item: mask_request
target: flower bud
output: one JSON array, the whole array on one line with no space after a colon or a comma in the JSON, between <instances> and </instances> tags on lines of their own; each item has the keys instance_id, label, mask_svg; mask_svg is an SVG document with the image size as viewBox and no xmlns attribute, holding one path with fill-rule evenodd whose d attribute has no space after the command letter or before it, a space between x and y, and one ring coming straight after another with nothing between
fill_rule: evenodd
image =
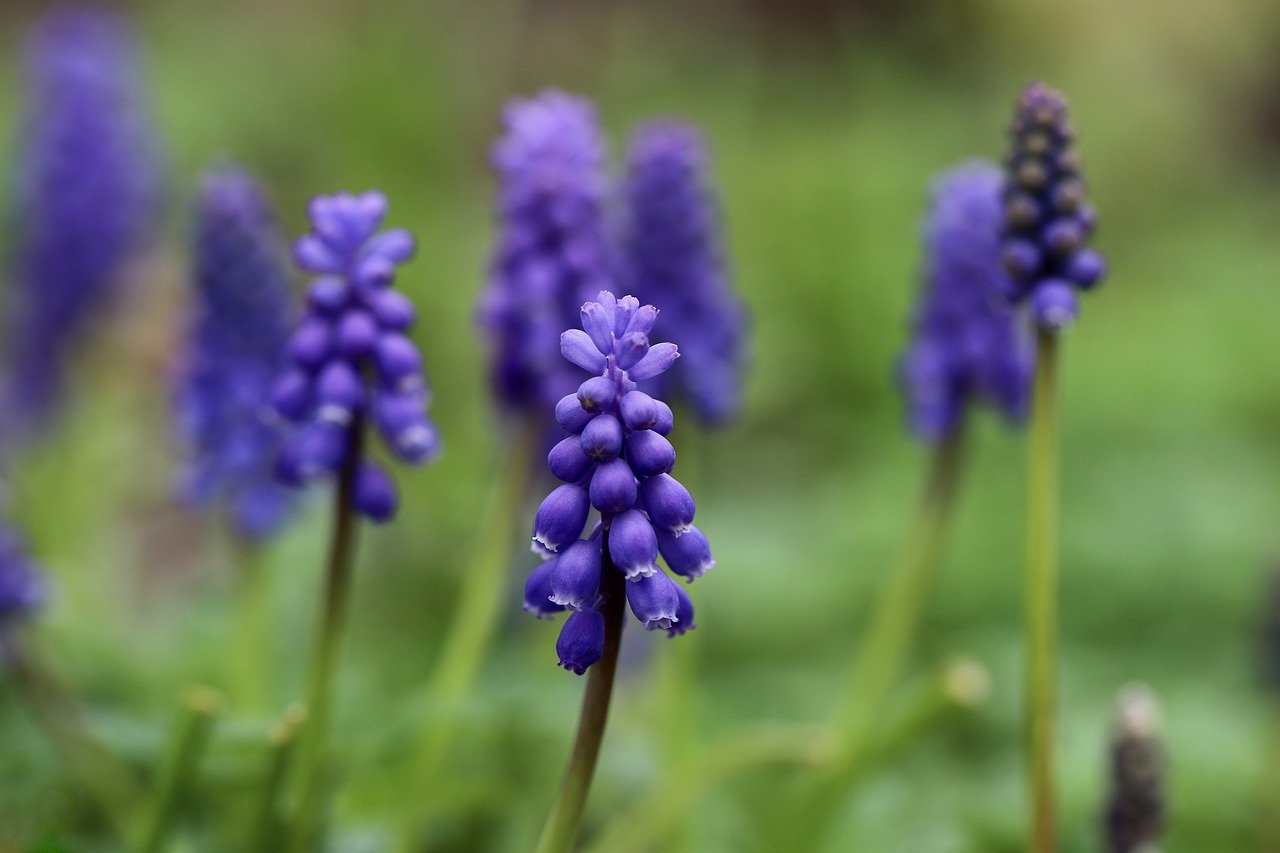
<instances>
[{"instance_id":1,"label":"flower bud","mask_svg":"<svg viewBox=\"0 0 1280 853\"><path fill-rule=\"evenodd\" d=\"M616 459L621 451L623 440L623 429L617 418L611 414L599 414L591 420L582 431L580 440L583 451L594 460Z\"/></svg>"},{"instance_id":2,"label":"flower bud","mask_svg":"<svg viewBox=\"0 0 1280 853\"><path fill-rule=\"evenodd\" d=\"M544 553L556 553L560 547L577 539L585 526L590 507L587 490L579 485L565 484L554 489L543 501L537 510L532 540L535 552Z\"/></svg>"},{"instance_id":3,"label":"flower bud","mask_svg":"<svg viewBox=\"0 0 1280 853\"><path fill-rule=\"evenodd\" d=\"M666 438L655 431L646 429L632 432L626 437L626 451L627 461L638 476L650 477L669 472L676 461L675 449Z\"/></svg>"},{"instance_id":4,"label":"flower bud","mask_svg":"<svg viewBox=\"0 0 1280 853\"><path fill-rule=\"evenodd\" d=\"M619 514L612 519L609 529L608 546L611 560L629 581L645 575L651 575L657 571L656 560L658 551L656 535L650 522L641 511L631 509Z\"/></svg>"},{"instance_id":5,"label":"flower bud","mask_svg":"<svg viewBox=\"0 0 1280 853\"><path fill-rule=\"evenodd\" d=\"M626 595L633 614L642 624L646 630L671 629L677 622L680 602L678 586L664 573L660 571L640 577L626 584Z\"/></svg>"},{"instance_id":6,"label":"flower bud","mask_svg":"<svg viewBox=\"0 0 1280 853\"><path fill-rule=\"evenodd\" d=\"M679 537L691 529L695 511L693 499L685 487L667 473L644 480L640 488L645 507L654 526L667 529Z\"/></svg>"},{"instance_id":7,"label":"flower bud","mask_svg":"<svg viewBox=\"0 0 1280 853\"><path fill-rule=\"evenodd\" d=\"M600 582L602 561L599 540L580 540L569 545L552 561L554 565L551 575L551 601L575 611L592 607L597 595Z\"/></svg>"},{"instance_id":8,"label":"flower bud","mask_svg":"<svg viewBox=\"0 0 1280 853\"><path fill-rule=\"evenodd\" d=\"M605 643L605 619L599 611L592 608L575 612L570 615L561 630L556 646L560 666L578 675L584 674L589 667L598 661L603 654Z\"/></svg>"},{"instance_id":9,"label":"flower bud","mask_svg":"<svg viewBox=\"0 0 1280 853\"><path fill-rule=\"evenodd\" d=\"M604 516L610 516L632 507L636 503L637 491L636 478L627 462L619 458L599 464L592 476L589 489L590 503Z\"/></svg>"}]
</instances>

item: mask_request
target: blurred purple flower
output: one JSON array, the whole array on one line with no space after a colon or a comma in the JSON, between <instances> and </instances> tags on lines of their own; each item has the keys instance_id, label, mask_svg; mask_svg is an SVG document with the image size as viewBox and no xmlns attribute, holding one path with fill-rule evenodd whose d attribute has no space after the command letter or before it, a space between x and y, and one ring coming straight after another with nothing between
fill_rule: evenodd
<instances>
[{"instance_id":1,"label":"blurred purple flower","mask_svg":"<svg viewBox=\"0 0 1280 853\"><path fill-rule=\"evenodd\" d=\"M556 356L560 332L576 322L578 305L608 285L609 254L603 208L608 185L605 142L598 127L596 111L588 100L549 89L532 99L510 101L503 113L504 133L493 146L491 159L500 181L497 208L500 230L480 304L480 320L491 345L491 383L500 401L510 409L531 413L544 412L576 384L572 371Z\"/></svg>"},{"instance_id":2,"label":"blurred purple flower","mask_svg":"<svg viewBox=\"0 0 1280 853\"><path fill-rule=\"evenodd\" d=\"M557 646L562 666L580 675L601 657L606 634L599 613L603 572L621 571L626 580L626 596L634 615L649 630L665 629L674 637L693 627L693 605L656 561L661 554L670 571L693 580L715 564L705 537L692 523L695 509L687 489L669 474L676 457L666 436L673 426L670 407L637 388L638 383L660 376L674 365L680 353L673 343L648 343L659 310L630 296L619 299L604 290L580 309L581 327L562 334L559 348L567 361L594 375L556 405L557 420L569 435L552 449L547 460L553 474L565 482L550 493L538 509L533 532L533 549L548 561L534 570L525 588L525 609L541 617L566 608L574 612L564 626ZM600 523L586 539L581 538L592 508L599 513Z\"/></svg>"},{"instance_id":3,"label":"blurred purple flower","mask_svg":"<svg viewBox=\"0 0 1280 853\"><path fill-rule=\"evenodd\" d=\"M17 230L14 257L15 295L10 309L9 376L12 415L29 430L45 419L61 398L66 357L121 278L124 262L140 247L155 223L159 192L157 144L142 104L132 35L125 23L105 8L71 5L54 7L41 18L28 38L23 111L12 216Z\"/></svg>"},{"instance_id":4,"label":"blurred purple flower","mask_svg":"<svg viewBox=\"0 0 1280 853\"><path fill-rule=\"evenodd\" d=\"M669 391L685 395L698 418L714 425L734 417L741 404L746 318L728 280L721 236L720 215L713 186L704 139L694 127L675 121L659 121L640 126L632 135L624 193L627 220L623 261L625 281L638 298L662 308L670 319L664 337L678 344L682 359L655 390L664 395Z\"/></svg>"},{"instance_id":5,"label":"blurred purple flower","mask_svg":"<svg viewBox=\"0 0 1280 853\"><path fill-rule=\"evenodd\" d=\"M351 460L357 438L352 428L372 425L394 457L414 465L433 460L439 449L438 434L425 412L430 396L419 350L407 335L415 314L411 301L392 287L396 268L415 253L413 236L401 228L377 232L388 209L385 195L371 190L360 195L342 194L313 197L308 210L313 230L293 243L296 264L315 276L309 288L306 313L288 341L289 367L276 383L271 399L279 415L296 425L277 461L277 477L293 486L340 469ZM353 481L355 509L377 523L393 518L398 502L392 478L375 463L365 460Z\"/></svg>"},{"instance_id":6,"label":"blurred purple flower","mask_svg":"<svg viewBox=\"0 0 1280 853\"><path fill-rule=\"evenodd\" d=\"M930 209L924 230L926 257L923 287L913 323L914 337L899 366L905 392L911 429L923 440L938 441L953 433L962 421L968 401L978 399L997 407L1010 421L1019 422L1025 417L1034 355L1029 340L1006 297L1010 284L1000 260L1002 172L993 164L976 160L945 173L934 184Z\"/></svg>"},{"instance_id":7,"label":"blurred purple flower","mask_svg":"<svg viewBox=\"0 0 1280 853\"><path fill-rule=\"evenodd\" d=\"M248 175L235 168L223 168L207 174L196 214L194 242L194 304L176 400L177 423L181 439L189 444L192 456L183 477L183 496L201 506L222 498L228 503L235 529L249 539L270 535L287 519L292 500L288 490L274 480L273 465L281 447L282 431L266 400L285 364L290 308L285 247L275 219L261 190Z\"/></svg>"},{"instance_id":8,"label":"blurred purple flower","mask_svg":"<svg viewBox=\"0 0 1280 853\"><path fill-rule=\"evenodd\" d=\"M22 536L10 525L0 522L0 641L22 619L30 615L43 606L47 596L47 585L42 570L29 556Z\"/></svg>"},{"instance_id":9,"label":"blurred purple flower","mask_svg":"<svg viewBox=\"0 0 1280 853\"><path fill-rule=\"evenodd\" d=\"M1060 93L1037 81L1022 90L1010 130L1012 143L1006 158L1006 176L1004 193L1005 219L1002 251L1004 263L1012 278L1012 294L1015 301L1029 300L1033 317L1042 329L1059 330L1071 324L1078 314L1077 291L1091 289L1106 273L1106 263L1099 253L1086 245L1095 228L1095 213L1086 200L1079 154L1074 146L1075 132L1067 116L1067 105Z\"/></svg>"}]
</instances>

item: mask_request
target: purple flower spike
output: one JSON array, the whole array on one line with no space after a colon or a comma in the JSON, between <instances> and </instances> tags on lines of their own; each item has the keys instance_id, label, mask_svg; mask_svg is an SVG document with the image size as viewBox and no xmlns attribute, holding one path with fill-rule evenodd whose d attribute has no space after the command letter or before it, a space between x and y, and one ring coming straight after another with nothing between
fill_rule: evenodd
<instances>
[{"instance_id":1,"label":"purple flower spike","mask_svg":"<svg viewBox=\"0 0 1280 853\"><path fill-rule=\"evenodd\" d=\"M28 555L23 537L10 525L0 523L0 640L21 621L41 608L47 597L47 583L42 570Z\"/></svg>"},{"instance_id":2,"label":"purple flower spike","mask_svg":"<svg viewBox=\"0 0 1280 853\"><path fill-rule=\"evenodd\" d=\"M726 270L717 197L711 182L709 158L704 138L694 127L677 121L660 121L641 126L633 134L629 148L627 174L623 190L627 217L624 252L625 280L640 298L661 308L668 319L667 339L678 345L682 358L668 376L652 384L661 391L673 390L688 399L699 419L714 425L731 419L741 406L741 375L745 357L745 315L731 287Z\"/></svg>"},{"instance_id":3,"label":"purple flower spike","mask_svg":"<svg viewBox=\"0 0 1280 853\"><path fill-rule=\"evenodd\" d=\"M707 539L692 523L696 507L686 488L667 473L675 463L675 451L666 435L673 427L670 407L636 388L637 372L648 378L675 361L677 351L671 343L649 347L647 335L658 318L658 310L629 296L618 300L606 290L580 309L583 333L562 335L564 358L577 365L598 365L600 373L581 384L578 394L562 396L556 407L556 419L569 435L553 447L547 458L552 473L564 482L541 503L535 520L534 549L551 558L528 579L525 607L540 615L551 612L535 601L545 591L554 605L565 605L591 617L568 623L561 637L561 661L578 673L599 659L594 633L585 641L587 629L594 631L603 595L600 589L603 572L621 571L633 613L649 630L666 629L674 637L692 628L693 604L657 563L660 551L671 571L692 580L714 565ZM579 540L593 506L600 514L600 523L589 539Z\"/></svg>"},{"instance_id":4,"label":"purple flower spike","mask_svg":"<svg viewBox=\"0 0 1280 853\"><path fill-rule=\"evenodd\" d=\"M626 585L627 599L633 613L646 630L671 629L678 620L678 611L680 603L679 588L665 573L659 571L651 575L640 577Z\"/></svg>"},{"instance_id":5,"label":"purple flower spike","mask_svg":"<svg viewBox=\"0 0 1280 853\"><path fill-rule=\"evenodd\" d=\"M105 8L58 4L41 17L27 39L23 97L10 215L16 229L10 273L14 289L5 346L9 370L6 421L33 436L61 401L67 360L123 281L126 264L155 232L160 195L158 146L140 87L133 34L123 19Z\"/></svg>"},{"instance_id":6,"label":"purple flower spike","mask_svg":"<svg viewBox=\"0 0 1280 853\"><path fill-rule=\"evenodd\" d=\"M503 114L503 134L493 147L491 160L501 182L496 208L501 227L480 305L480 321L488 336L492 355L490 374L495 394L508 409L526 412L544 411L575 386L573 367L554 358L563 331L578 324L580 303L608 285L609 253L603 208L608 187L605 141L599 129L595 110L588 100L548 90L534 98L510 102ZM571 352L592 360L589 371L599 371L590 352L575 345Z\"/></svg>"},{"instance_id":7,"label":"purple flower spike","mask_svg":"<svg viewBox=\"0 0 1280 853\"><path fill-rule=\"evenodd\" d=\"M197 210L194 234L193 302L173 404L178 437L190 450L182 477L182 496L199 507L219 500L232 509L231 518L239 535L257 539L273 533L288 516L291 502L284 487L274 481L273 466L284 436L263 400L274 400L285 417L298 417L312 405L312 384L305 373L293 372L276 381L285 364L290 309L283 239L260 188L244 173L228 167L207 175Z\"/></svg>"},{"instance_id":8,"label":"purple flower spike","mask_svg":"<svg viewBox=\"0 0 1280 853\"><path fill-rule=\"evenodd\" d=\"M372 425L394 457L413 465L433 460L440 448L436 428L425 413L429 394L419 350L405 334L414 317L411 303L391 288L397 266L413 255L413 237L399 229L377 232L388 209L385 196L372 190L361 195L341 194L315 197L307 207L313 230L294 242L294 257L301 268L317 276L310 286L307 311L291 337L287 353L292 364L276 384L271 397L280 416L298 425L277 466L278 477L293 485L343 468L354 445L349 430ZM357 471L354 497L358 511L377 522L393 517L398 504L394 483L384 470L366 464Z\"/></svg>"},{"instance_id":9,"label":"purple flower spike","mask_svg":"<svg viewBox=\"0 0 1280 853\"><path fill-rule=\"evenodd\" d=\"M899 376L906 395L909 423L914 433L925 441L940 441L957 430L971 398L996 406L1014 424L1024 419L1029 399L1033 352L1016 313L1005 297L1011 284L1001 260L1000 231L1003 219L1000 199L1002 176L996 165L979 161L959 166L941 176L933 185L931 207L923 230L926 254L922 289L913 321L913 338L899 365ZM1038 258L1038 249L1022 241L1005 242L1002 252L1005 260L1027 248Z\"/></svg>"},{"instance_id":10,"label":"purple flower spike","mask_svg":"<svg viewBox=\"0 0 1280 853\"><path fill-rule=\"evenodd\" d=\"M1004 194L1004 258L1013 282L1011 291L1016 301L1030 300L1033 317L1042 331L1058 332L1072 324L1077 313L1075 293L1063 293L1063 288L1089 289L1104 276L1106 264L1100 254L1085 245L1096 226L1094 212L1085 199L1085 186L1075 142L1075 131L1067 116L1067 105L1062 95L1044 84L1034 81L1021 92L1010 131L1012 143L1007 155Z\"/></svg>"},{"instance_id":11,"label":"purple flower spike","mask_svg":"<svg viewBox=\"0 0 1280 853\"><path fill-rule=\"evenodd\" d=\"M605 621L603 615L596 609L587 609L571 613L562 629L556 645L560 666L580 676L603 655L605 640Z\"/></svg>"}]
</instances>

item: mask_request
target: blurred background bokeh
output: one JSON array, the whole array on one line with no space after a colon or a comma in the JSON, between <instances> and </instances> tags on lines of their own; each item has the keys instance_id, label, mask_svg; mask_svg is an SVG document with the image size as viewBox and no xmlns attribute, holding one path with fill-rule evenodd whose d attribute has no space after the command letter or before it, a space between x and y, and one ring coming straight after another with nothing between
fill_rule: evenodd
<instances>
[{"instance_id":1,"label":"blurred background bokeh","mask_svg":"<svg viewBox=\"0 0 1280 853\"><path fill-rule=\"evenodd\" d=\"M424 349L446 451L439 464L399 475L404 501L396 523L364 534L334 720L347 771L337 805L337 849L383 850L411 792L388 769L423 716L422 696L491 488L500 433L473 313L494 229L487 152L504 100L553 85L594 98L615 147L637 120L677 114L705 128L715 157L735 281L753 317L753 361L743 418L721 433L676 428L675 445L695 461L700 525L715 546L718 568L699 582L692 729L702 739L751 720L822 720L835 700L874 594L904 535L927 455L906 433L894 374L920 269L919 225L931 176L970 156L999 157L1013 97L1028 79L1045 78L1069 96L1112 273L1064 344L1062 799L1066 850L1096 849L1111 705L1120 685L1142 679L1162 697L1171 760L1169 850L1239 851L1259 844L1271 710L1261 680L1259 629L1280 544L1280 6L1267 0L1170 0L1164 3L859 0L424 2L405 0L178 3L130 2L166 150L169 192L163 239L78 365L65 417L27 453L8 452L9 510L53 576L53 601L36 630L62 675L82 693L95 728L124 751L155 752L182 688L223 679L234 579L221 526L173 503L179 452L171 436L167 379L188 292L185 245L198 173L220 159L241 162L265 183L291 235L303 230L303 201L315 192L382 187L391 199L390 222L417 233L421 251L399 280L421 309L415 339ZM979 417L960 507L912 665L921 675L962 653L991 669L992 699L978 711L921 733L849 796L836 827L839 850L1016 851L1024 834L1020 715L1023 438L986 414ZM430 840L440 850L529 850L562 769L583 682L554 667L554 629L520 612L519 587L531 555L511 565L507 613L446 767L451 806ZM663 780L652 662L671 650L664 638L631 629L613 718L584 833ZM300 692L328 519L320 496L272 548L277 711ZM54 753L18 703L0 701L0 823L56 846L71 802ZM701 851L752 849L787 773L768 770L726 783L701 803L682 843ZM42 4L7 0L0 11L0 138L15 140L21 37ZM216 849L226 815L213 795L189 813L190 849ZM236 776L241 747L233 720L212 752L207 787Z\"/></svg>"}]
</instances>

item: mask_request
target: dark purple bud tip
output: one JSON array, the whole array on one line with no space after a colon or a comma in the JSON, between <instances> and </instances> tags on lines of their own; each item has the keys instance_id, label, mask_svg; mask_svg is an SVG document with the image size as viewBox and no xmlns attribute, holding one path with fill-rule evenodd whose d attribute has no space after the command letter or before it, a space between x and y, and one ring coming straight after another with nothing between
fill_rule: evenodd
<instances>
[{"instance_id":1,"label":"dark purple bud tip","mask_svg":"<svg viewBox=\"0 0 1280 853\"><path fill-rule=\"evenodd\" d=\"M679 356L678 348L672 343L660 343L650 347L648 351L628 372L629 376L634 380L639 381L652 378L662 374L672 367Z\"/></svg>"},{"instance_id":2,"label":"dark purple bud tip","mask_svg":"<svg viewBox=\"0 0 1280 853\"><path fill-rule=\"evenodd\" d=\"M589 412L598 412L610 406L614 401L616 393L615 383L606 376L596 376L587 380L580 385L577 397L582 408Z\"/></svg>"},{"instance_id":3,"label":"dark purple bud tip","mask_svg":"<svg viewBox=\"0 0 1280 853\"><path fill-rule=\"evenodd\" d=\"M595 416L582 430L580 442L583 451L591 458L597 460L616 459L621 451L623 440L623 427L614 415L606 413Z\"/></svg>"},{"instance_id":4,"label":"dark purple bud tip","mask_svg":"<svg viewBox=\"0 0 1280 853\"><path fill-rule=\"evenodd\" d=\"M654 526L664 528L679 536L691 530L695 512L695 506L691 495L684 486L667 473L646 479L641 486L641 492L647 512Z\"/></svg>"},{"instance_id":5,"label":"dark purple bud tip","mask_svg":"<svg viewBox=\"0 0 1280 853\"><path fill-rule=\"evenodd\" d=\"M660 552L671 571L691 581L697 578L715 566L708 541L703 533L695 526L691 526L686 532L678 536L664 529L657 530L657 539Z\"/></svg>"},{"instance_id":6,"label":"dark purple bud tip","mask_svg":"<svg viewBox=\"0 0 1280 853\"><path fill-rule=\"evenodd\" d=\"M590 608L597 597L602 567L601 546L599 540L580 540L563 549L561 554L552 562L550 601L576 611Z\"/></svg>"},{"instance_id":7,"label":"dark purple bud tip","mask_svg":"<svg viewBox=\"0 0 1280 853\"><path fill-rule=\"evenodd\" d=\"M626 439L626 458L637 475L646 477L650 477L669 472L675 463L676 459L675 450L667 438L652 430L645 429L632 432Z\"/></svg>"},{"instance_id":8,"label":"dark purple bud tip","mask_svg":"<svg viewBox=\"0 0 1280 853\"><path fill-rule=\"evenodd\" d=\"M656 560L658 551L656 535L652 525L643 513L633 508L615 516L611 521L608 538L609 553L614 565L623 572L628 581L657 572Z\"/></svg>"},{"instance_id":9,"label":"dark purple bud tip","mask_svg":"<svg viewBox=\"0 0 1280 853\"><path fill-rule=\"evenodd\" d=\"M354 507L358 512L376 523L383 523L390 520L394 515L398 506L398 495L394 482L387 472L374 463L365 463L360 466L355 479L352 497Z\"/></svg>"},{"instance_id":10,"label":"dark purple bud tip","mask_svg":"<svg viewBox=\"0 0 1280 853\"><path fill-rule=\"evenodd\" d=\"M284 419L295 422L303 418L310 410L312 403L311 383L307 375L300 370L291 370L276 381L271 393L271 407Z\"/></svg>"},{"instance_id":11,"label":"dark purple bud tip","mask_svg":"<svg viewBox=\"0 0 1280 853\"><path fill-rule=\"evenodd\" d=\"M561 546L578 539L585 525L590 508L587 489L577 485L565 484L554 489L543 501L536 513L533 537L533 550L538 553L549 554L557 552Z\"/></svg>"},{"instance_id":12,"label":"dark purple bud tip","mask_svg":"<svg viewBox=\"0 0 1280 853\"><path fill-rule=\"evenodd\" d=\"M1054 220L1045 226L1043 238L1045 243L1054 254L1064 256L1074 252L1081 247L1084 239L1084 231L1080 223L1074 219L1065 217Z\"/></svg>"},{"instance_id":13,"label":"dark purple bud tip","mask_svg":"<svg viewBox=\"0 0 1280 853\"><path fill-rule=\"evenodd\" d=\"M653 428L657 422L659 414L659 409L654 399L644 392L637 390L632 390L622 395L619 401L619 406L623 421L628 428L634 430L645 430Z\"/></svg>"},{"instance_id":14,"label":"dark purple bud tip","mask_svg":"<svg viewBox=\"0 0 1280 853\"><path fill-rule=\"evenodd\" d=\"M411 326L415 318L415 310L411 301L398 291L387 289L373 295L366 301L375 318L382 328L391 331L403 331Z\"/></svg>"},{"instance_id":15,"label":"dark purple bud tip","mask_svg":"<svg viewBox=\"0 0 1280 853\"><path fill-rule=\"evenodd\" d=\"M664 402L659 400L654 400L657 410L657 417L655 422L651 429L664 436L669 434L673 428L674 424L674 417L673 412L669 406Z\"/></svg>"},{"instance_id":16,"label":"dark purple bud tip","mask_svg":"<svg viewBox=\"0 0 1280 853\"><path fill-rule=\"evenodd\" d=\"M582 448L582 442L578 436L570 436L557 443L548 454L548 467L556 478L568 483L576 483L586 476L594 463Z\"/></svg>"},{"instance_id":17,"label":"dark purple bud tip","mask_svg":"<svg viewBox=\"0 0 1280 853\"><path fill-rule=\"evenodd\" d=\"M580 676L603 656L605 641L605 621L603 615L595 608L573 612L566 621L558 637L556 646L560 666Z\"/></svg>"},{"instance_id":18,"label":"dark purple bud tip","mask_svg":"<svg viewBox=\"0 0 1280 853\"><path fill-rule=\"evenodd\" d=\"M1024 281L1033 277L1038 271L1041 264L1041 253L1035 243L1029 240L1015 238L1007 241L1002 249L1002 261L1008 273L1016 279Z\"/></svg>"},{"instance_id":19,"label":"dark purple bud tip","mask_svg":"<svg viewBox=\"0 0 1280 853\"><path fill-rule=\"evenodd\" d=\"M289 343L289 357L300 367L313 370L319 367L329 355L332 337L329 324L320 318L312 316L304 319L291 337Z\"/></svg>"},{"instance_id":20,"label":"dark purple bud tip","mask_svg":"<svg viewBox=\"0 0 1280 853\"><path fill-rule=\"evenodd\" d=\"M415 384L421 380L422 362L421 356L417 348L409 338L400 333L383 333L377 340L374 350L374 358L382 382L389 388L399 388L409 384Z\"/></svg>"},{"instance_id":21,"label":"dark purple bud tip","mask_svg":"<svg viewBox=\"0 0 1280 853\"><path fill-rule=\"evenodd\" d=\"M587 332L577 329L572 329L562 333L560 343L561 354L566 360L588 372L599 373L605 369L605 355L601 353Z\"/></svg>"},{"instance_id":22,"label":"dark purple bud tip","mask_svg":"<svg viewBox=\"0 0 1280 853\"><path fill-rule=\"evenodd\" d=\"M620 368L630 371L639 363L650 350L649 338L645 334L634 332L627 335L619 342L617 358L617 363Z\"/></svg>"},{"instance_id":23,"label":"dark purple bud tip","mask_svg":"<svg viewBox=\"0 0 1280 853\"><path fill-rule=\"evenodd\" d=\"M680 585L674 584L679 600L676 612L676 621L667 629L668 637L680 636L697 627L694 621L694 608L691 598Z\"/></svg>"},{"instance_id":24,"label":"dark purple bud tip","mask_svg":"<svg viewBox=\"0 0 1280 853\"><path fill-rule=\"evenodd\" d=\"M626 585L627 599L633 613L646 630L671 629L678 621L679 595L680 591L675 583L664 573L659 571L653 574L639 577Z\"/></svg>"},{"instance_id":25,"label":"dark purple bud tip","mask_svg":"<svg viewBox=\"0 0 1280 853\"><path fill-rule=\"evenodd\" d=\"M590 338L598 351L603 354L613 353L613 320L612 313L604 306L598 302L588 302L582 306L580 314L583 329Z\"/></svg>"},{"instance_id":26,"label":"dark purple bud tip","mask_svg":"<svg viewBox=\"0 0 1280 853\"><path fill-rule=\"evenodd\" d=\"M1075 252L1067 259L1064 269L1064 275L1069 280L1082 288L1088 289L1095 285L1106 273L1106 263L1101 254L1092 249L1085 248Z\"/></svg>"},{"instance_id":27,"label":"dark purple bud tip","mask_svg":"<svg viewBox=\"0 0 1280 853\"><path fill-rule=\"evenodd\" d=\"M349 422L354 412L358 411L363 405L365 392L359 374L353 365L345 359L332 359L321 369L316 381L315 396L318 418L342 425Z\"/></svg>"},{"instance_id":28,"label":"dark purple bud tip","mask_svg":"<svg viewBox=\"0 0 1280 853\"><path fill-rule=\"evenodd\" d=\"M580 434L595 415L583 409L576 394L569 394L560 399L556 406L555 413L555 418L560 427L571 434Z\"/></svg>"},{"instance_id":29,"label":"dark purple bud tip","mask_svg":"<svg viewBox=\"0 0 1280 853\"><path fill-rule=\"evenodd\" d=\"M1056 332L1063 330L1072 324L1078 315L1078 301L1074 290L1066 281L1059 279L1047 279L1038 284L1032 294L1031 306L1033 316L1040 327L1046 330Z\"/></svg>"},{"instance_id":30,"label":"dark purple bud tip","mask_svg":"<svg viewBox=\"0 0 1280 853\"><path fill-rule=\"evenodd\" d=\"M361 310L353 310L344 313L337 326L337 346L341 354L348 358L360 358L371 352L378 338L378 326L374 318L369 312Z\"/></svg>"},{"instance_id":31,"label":"dark purple bud tip","mask_svg":"<svg viewBox=\"0 0 1280 853\"><path fill-rule=\"evenodd\" d=\"M549 619L555 613L566 609L561 605L554 604L550 599L552 575L556 561L552 559L537 566L530 574L526 581L524 592L524 610L532 614L539 619Z\"/></svg>"},{"instance_id":32,"label":"dark purple bud tip","mask_svg":"<svg viewBox=\"0 0 1280 853\"><path fill-rule=\"evenodd\" d=\"M590 483L589 494L591 504L604 516L610 516L631 508L636 503L637 489L636 479L630 466L619 457L597 466Z\"/></svg>"}]
</instances>

